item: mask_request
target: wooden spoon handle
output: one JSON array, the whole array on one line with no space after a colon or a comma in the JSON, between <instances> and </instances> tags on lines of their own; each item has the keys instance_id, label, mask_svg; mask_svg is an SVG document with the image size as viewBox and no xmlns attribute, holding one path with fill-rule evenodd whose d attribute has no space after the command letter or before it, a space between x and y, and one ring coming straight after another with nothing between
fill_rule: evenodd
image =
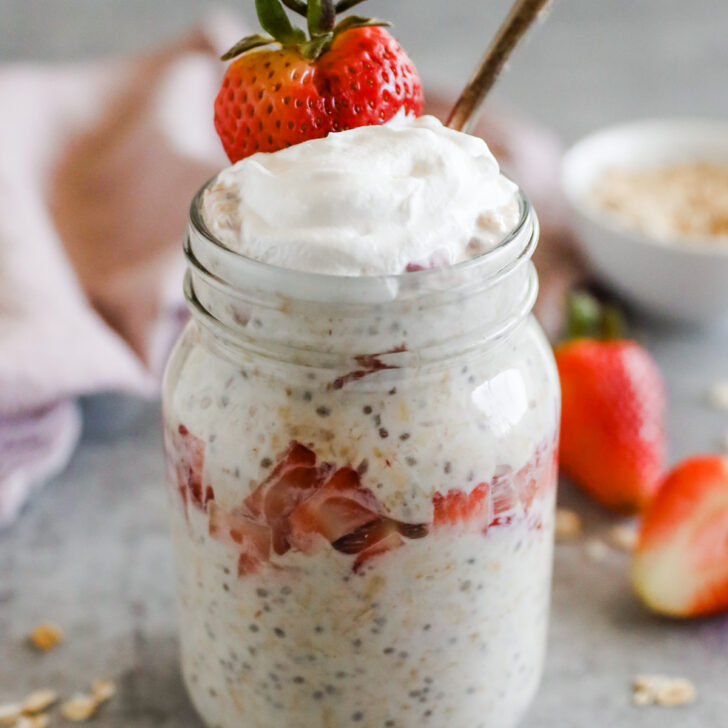
<instances>
[{"instance_id":1,"label":"wooden spoon handle","mask_svg":"<svg viewBox=\"0 0 728 728\"><path fill-rule=\"evenodd\" d=\"M478 111L486 95L515 47L549 0L516 0L507 17L499 29L474 74L462 92L451 113L447 122L447 127L466 132L472 128L476 120Z\"/></svg>"}]
</instances>

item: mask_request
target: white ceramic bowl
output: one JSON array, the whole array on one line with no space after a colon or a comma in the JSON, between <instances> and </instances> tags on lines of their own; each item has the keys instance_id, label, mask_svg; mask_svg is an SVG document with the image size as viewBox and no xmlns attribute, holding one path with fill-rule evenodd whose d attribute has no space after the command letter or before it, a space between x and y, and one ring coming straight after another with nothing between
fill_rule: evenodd
<instances>
[{"instance_id":1,"label":"white ceramic bowl","mask_svg":"<svg viewBox=\"0 0 728 728\"><path fill-rule=\"evenodd\" d=\"M573 211L580 245L595 274L619 293L639 306L665 318L698 323L708 323L728 316L728 246L672 243L663 242L621 225L610 215L600 213L588 200L593 184L605 168L612 166L639 168L685 161L701 160L728 164L728 122L683 119L644 121L615 126L593 134L576 143L565 155L562 167L562 186Z\"/></svg>"}]
</instances>

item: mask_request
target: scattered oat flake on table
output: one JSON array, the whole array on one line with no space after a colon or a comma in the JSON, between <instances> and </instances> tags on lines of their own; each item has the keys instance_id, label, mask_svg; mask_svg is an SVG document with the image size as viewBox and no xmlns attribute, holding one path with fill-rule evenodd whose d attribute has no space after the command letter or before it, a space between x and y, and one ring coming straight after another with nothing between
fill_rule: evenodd
<instances>
[{"instance_id":1,"label":"scattered oat flake on table","mask_svg":"<svg viewBox=\"0 0 728 728\"><path fill-rule=\"evenodd\" d=\"M92 695L97 703L102 703L107 701L114 697L116 693L116 688L113 682L106 680L97 680L92 683L91 688Z\"/></svg>"},{"instance_id":2,"label":"scattered oat flake on table","mask_svg":"<svg viewBox=\"0 0 728 728\"><path fill-rule=\"evenodd\" d=\"M719 380L712 385L708 393L708 400L711 406L717 409L721 409L728 410L728 380Z\"/></svg>"},{"instance_id":3,"label":"scattered oat flake on table","mask_svg":"<svg viewBox=\"0 0 728 728\"><path fill-rule=\"evenodd\" d=\"M46 712L31 716L22 716L15 725L15 728L48 728L50 725L50 717Z\"/></svg>"},{"instance_id":4,"label":"scattered oat flake on table","mask_svg":"<svg viewBox=\"0 0 728 728\"><path fill-rule=\"evenodd\" d=\"M640 706L654 704L666 707L673 707L685 705L694 702L698 693L692 682L686 678L657 675L640 675L633 680L633 703Z\"/></svg>"},{"instance_id":5,"label":"scattered oat flake on table","mask_svg":"<svg viewBox=\"0 0 728 728\"><path fill-rule=\"evenodd\" d=\"M51 649L63 640L63 633L56 625L45 623L36 627L28 636L29 641L39 650L46 651Z\"/></svg>"},{"instance_id":6,"label":"scattered oat flake on table","mask_svg":"<svg viewBox=\"0 0 728 728\"><path fill-rule=\"evenodd\" d=\"M611 541L616 547L626 551L632 551L636 545L638 537L638 530L633 524L618 524L611 528L609 533Z\"/></svg>"},{"instance_id":7,"label":"scattered oat flake on table","mask_svg":"<svg viewBox=\"0 0 728 728\"><path fill-rule=\"evenodd\" d=\"M0 705L0 726L14 725L22 713L22 705L19 703L14 703L12 704L8 704Z\"/></svg>"},{"instance_id":8,"label":"scattered oat flake on table","mask_svg":"<svg viewBox=\"0 0 728 728\"><path fill-rule=\"evenodd\" d=\"M97 700L88 695L79 693L75 695L61 705L61 714L68 720L75 722L87 721L95 712L98 706Z\"/></svg>"},{"instance_id":9,"label":"scattered oat flake on table","mask_svg":"<svg viewBox=\"0 0 728 728\"><path fill-rule=\"evenodd\" d=\"M575 512L569 509L563 508L556 509L555 524L555 532L556 540L560 542L572 541L580 537L583 532L582 522L580 516Z\"/></svg>"},{"instance_id":10,"label":"scattered oat flake on table","mask_svg":"<svg viewBox=\"0 0 728 728\"><path fill-rule=\"evenodd\" d=\"M30 693L24 700L21 707L24 714L33 714L40 713L45 711L58 701L58 696L55 691L48 689L43 689Z\"/></svg>"}]
</instances>

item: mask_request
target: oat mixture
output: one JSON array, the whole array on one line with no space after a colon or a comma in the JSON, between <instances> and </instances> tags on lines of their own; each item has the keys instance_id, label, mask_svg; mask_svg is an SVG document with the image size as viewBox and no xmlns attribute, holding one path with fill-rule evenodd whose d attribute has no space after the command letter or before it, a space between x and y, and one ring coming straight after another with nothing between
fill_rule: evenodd
<instances>
[{"instance_id":1,"label":"oat mixture","mask_svg":"<svg viewBox=\"0 0 728 728\"><path fill-rule=\"evenodd\" d=\"M651 169L634 169L614 166L603 173L592 189L592 201L599 211L606 213L626 226L631 227L659 240L690 245L728 246L728 164L715 164L701 161L675 164Z\"/></svg>"}]
</instances>

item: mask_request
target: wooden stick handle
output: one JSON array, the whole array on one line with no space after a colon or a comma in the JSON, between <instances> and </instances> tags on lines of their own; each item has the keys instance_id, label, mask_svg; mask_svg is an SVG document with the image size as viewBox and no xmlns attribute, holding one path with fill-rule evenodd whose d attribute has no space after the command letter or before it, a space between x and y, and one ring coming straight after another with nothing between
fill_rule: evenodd
<instances>
[{"instance_id":1,"label":"wooden stick handle","mask_svg":"<svg viewBox=\"0 0 728 728\"><path fill-rule=\"evenodd\" d=\"M464 89L454 107L447 122L448 127L462 131L469 131L475 123L478 111L486 95L494 83L512 51L549 0L516 0L507 17L498 31L476 71Z\"/></svg>"}]
</instances>

